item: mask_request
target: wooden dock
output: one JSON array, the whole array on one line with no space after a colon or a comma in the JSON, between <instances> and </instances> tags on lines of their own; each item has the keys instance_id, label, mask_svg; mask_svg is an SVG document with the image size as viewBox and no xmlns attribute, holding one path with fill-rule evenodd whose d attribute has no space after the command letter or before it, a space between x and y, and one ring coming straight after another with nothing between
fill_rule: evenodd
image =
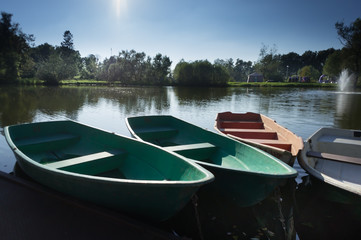
<instances>
[{"instance_id":1,"label":"wooden dock","mask_svg":"<svg viewBox=\"0 0 361 240\"><path fill-rule=\"evenodd\" d=\"M0 239L6 240L29 239L118 239L179 239L174 235L147 224L115 212L87 203L81 202L48 189L31 181L8 174L0 172Z\"/></svg>"}]
</instances>

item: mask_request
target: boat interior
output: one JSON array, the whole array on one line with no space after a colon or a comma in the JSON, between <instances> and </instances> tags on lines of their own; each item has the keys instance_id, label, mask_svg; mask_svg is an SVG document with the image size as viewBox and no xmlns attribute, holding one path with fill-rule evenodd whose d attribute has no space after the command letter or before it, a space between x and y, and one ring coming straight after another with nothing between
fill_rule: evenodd
<instances>
[{"instance_id":1,"label":"boat interior","mask_svg":"<svg viewBox=\"0 0 361 240\"><path fill-rule=\"evenodd\" d=\"M113 143L108 146L100 141L103 139L96 139L89 137L66 133L60 133L51 135L21 139L15 142L21 151L34 160L48 167L75 173L82 174L105 177L126 179L149 180L195 180L187 177L185 172L183 177L181 172L177 170L172 170L174 174L167 174L148 158L154 157L144 158L130 154L122 148L115 148Z\"/></svg>"},{"instance_id":2,"label":"boat interior","mask_svg":"<svg viewBox=\"0 0 361 240\"><path fill-rule=\"evenodd\" d=\"M296 139L296 137L290 132L280 128L273 120L259 114L254 113L236 114L227 112L218 114L217 121L217 127L220 131L237 139L245 139L248 141L256 143L270 146L282 149L291 152L295 157L302 146L302 140ZM290 140L291 138L294 144ZM296 143L300 142L300 144Z\"/></svg>"}]
</instances>

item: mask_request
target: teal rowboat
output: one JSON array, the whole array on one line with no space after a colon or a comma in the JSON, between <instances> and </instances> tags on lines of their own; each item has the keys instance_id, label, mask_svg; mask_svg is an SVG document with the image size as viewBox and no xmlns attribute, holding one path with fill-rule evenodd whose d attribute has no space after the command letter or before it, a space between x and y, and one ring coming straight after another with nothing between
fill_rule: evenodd
<instances>
[{"instance_id":1,"label":"teal rowboat","mask_svg":"<svg viewBox=\"0 0 361 240\"><path fill-rule=\"evenodd\" d=\"M214 179L211 173L194 163L181 156L163 150L156 146L91 127L72 121L54 121L48 122L25 124L5 127L5 136L8 143L14 152L20 166L25 173L36 181L56 190L75 197L127 213L134 216L153 221L162 221L171 217L185 206L200 187Z\"/></svg>"},{"instance_id":2,"label":"teal rowboat","mask_svg":"<svg viewBox=\"0 0 361 240\"><path fill-rule=\"evenodd\" d=\"M291 167L274 157L258 149L227 137L201 128L171 116L140 116L126 118L126 123L132 135L139 139L158 145L170 152L174 152L191 159L213 173L215 177L215 182L207 186L218 196L227 197L242 207L251 206L263 200L278 186L283 183L285 179L297 176L297 172Z\"/></svg>"}]
</instances>

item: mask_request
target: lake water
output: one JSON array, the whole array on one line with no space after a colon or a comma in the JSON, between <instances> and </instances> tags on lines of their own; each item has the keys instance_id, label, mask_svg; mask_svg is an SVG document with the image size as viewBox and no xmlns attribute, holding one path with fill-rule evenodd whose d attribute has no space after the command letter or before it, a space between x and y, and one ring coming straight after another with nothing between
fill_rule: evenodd
<instances>
[{"instance_id":1,"label":"lake water","mask_svg":"<svg viewBox=\"0 0 361 240\"><path fill-rule=\"evenodd\" d=\"M94 86L30 87L0 86L0 170L9 173L14 170L15 158L3 137L3 128L8 125L31 122L70 119L113 132L130 136L125 124L125 118L130 116L163 114L172 115L213 131L214 121L217 113L225 111L240 112L256 112L266 115L305 139L321 127L330 127L354 129L361 129L361 92L342 92L334 90L317 89L269 88L197 88L175 87L100 87ZM340 238L358 236L361 212L353 206L337 204L325 201L319 193L322 186L303 171L296 162L294 167L299 173L298 177L287 184L263 202L254 207L235 210L229 206L219 206L212 211L212 203L199 197L197 209L191 204L177 216L160 227L186 237L203 239L324 239L342 236ZM193 212L198 212L197 217Z\"/></svg>"}]
</instances>

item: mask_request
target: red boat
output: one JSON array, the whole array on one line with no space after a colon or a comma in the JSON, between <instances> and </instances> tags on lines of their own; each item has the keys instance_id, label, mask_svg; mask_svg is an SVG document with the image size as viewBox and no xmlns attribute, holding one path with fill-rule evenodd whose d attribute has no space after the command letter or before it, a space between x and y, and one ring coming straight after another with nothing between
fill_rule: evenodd
<instances>
[{"instance_id":1,"label":"red boat","mask_svg":"<svg viewBox=\"0 0 361 240\"><path fill-rule=\"evenodd\" d=\"M215 124L215 129L219 132L237 140L248 144L254 146L267 152L278 158L292 167L298 153L303 147L303 139L286 128L278 124L273 120L261 114L249 112L245 113L240 113L224 112L222 113L218 113Z\"/></svg>"}]
</instances>

